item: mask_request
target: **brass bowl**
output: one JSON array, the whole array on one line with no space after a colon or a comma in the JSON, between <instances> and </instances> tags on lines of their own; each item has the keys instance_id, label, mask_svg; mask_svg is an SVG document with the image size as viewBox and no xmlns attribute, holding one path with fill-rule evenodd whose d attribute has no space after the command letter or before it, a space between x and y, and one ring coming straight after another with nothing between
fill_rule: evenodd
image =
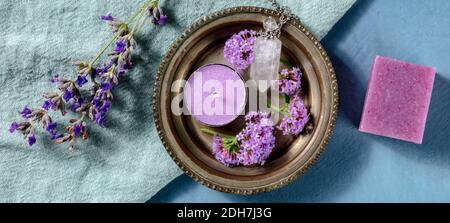
<instances>
[{"instance_id":1,"label":"brass bowl","mask_svg":"<svg viewBox=\"0 0 450 223\"><path fill-rule=\"evenodd\" d=\"M279 14L275 11L268 9L256 7L235 7L216 12L201 18L190 27L172 44L162 62L156 77L153 99L153 111L156 129L164 146L174 161L184 172L195 180L213 189L220 191L239 194L251 194L270 191L288 184L301 175L316 161L328 142L335 125L338 107L338 86L332 63L317 38L298 20L291 20L283 27L281 39L283 44L282 58L300 67L303 73L303 98L310 110L314 127L311 131L296 138L283 137L277 141L276 151L265 165L252 167L239 167L229 168L216 161L211 154L211 137L200 132L201 125L190 116L184 115L174 115L171 111L172 99L182 93L182 85L171 86L175 80L186 80L192 72L202 65L210 63L227 63L223 57L223 44L233 34L243 29L251 29L258 30L262 29L262 22L268 15L279 19ZM233 123L218 130L223 132L236 134L243 125L243 121L239 119Z\"/></svg>"}]
</instances>

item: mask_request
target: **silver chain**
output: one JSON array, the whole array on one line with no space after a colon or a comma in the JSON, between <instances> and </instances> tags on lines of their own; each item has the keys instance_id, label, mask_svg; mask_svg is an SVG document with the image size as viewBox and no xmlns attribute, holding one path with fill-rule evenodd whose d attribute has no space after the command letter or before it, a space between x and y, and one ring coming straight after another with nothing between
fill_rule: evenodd
<instances>
[{"instance_id":1,"label":"silver chain","mask_svg":"<svg viewBox=\"0 0 450 223\"><path fill-rule=\"evenodd\" d=\"M291 19L296 17L292 12L287 6L282 6L275 0L268 0L272 5L275 9L275 10L281 14L280 17L280 22L279 27L281 30L281 27Z\"/></svg>"},{"instance_id":2,"label":"silver chain","mask_svg":"<svg viewBox=\"0 0 450 223\"><path fill-rule=\"evenodd\" d=\"M277 28L275 30L263 32L259 32L259 35L267 39L270 39L275 37L279 38L281 34L281 30L283 26L284 25L290 20L296 17L287 6L282 6L275 0L268 0L272 5L277 12L280 13L279 23Z\"/></svg>"}]
</instances>

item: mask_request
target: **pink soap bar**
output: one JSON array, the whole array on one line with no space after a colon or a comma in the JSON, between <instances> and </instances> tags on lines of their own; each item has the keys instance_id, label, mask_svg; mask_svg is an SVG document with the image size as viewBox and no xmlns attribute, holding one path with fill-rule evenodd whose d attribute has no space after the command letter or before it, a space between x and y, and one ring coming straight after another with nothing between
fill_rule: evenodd
<instances>
[{"instance_id":1,"label":"pink soap bar","mask_svg":"<svg viewBox=\"0 0 450 223\"><path fill-rule=\"evenodd\" d=\"M377 135L385 136L421 144L423 139L427 115L429 107L436 70L433 68L400 61L393 59L380 56L376 56L368 86L362 117L359 128L360 131Z\"/></svg>"}]
</instances>

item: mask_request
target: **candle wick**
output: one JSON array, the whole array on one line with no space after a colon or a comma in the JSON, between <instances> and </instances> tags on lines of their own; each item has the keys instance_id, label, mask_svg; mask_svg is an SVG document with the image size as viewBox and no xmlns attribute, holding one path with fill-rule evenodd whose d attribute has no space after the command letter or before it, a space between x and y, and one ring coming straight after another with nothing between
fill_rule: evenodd
<instances>
[{"instance_id":1,"label":"candle wick","mask_svg":"<svg viewBox=\"0 0 450 223\"><path fill-rule=\"evenodd\" d=\"M213 97L217 97L216 98L220 96L220 94L216 91L215 91L212 93Z\"/></svg>"}]
</instances>

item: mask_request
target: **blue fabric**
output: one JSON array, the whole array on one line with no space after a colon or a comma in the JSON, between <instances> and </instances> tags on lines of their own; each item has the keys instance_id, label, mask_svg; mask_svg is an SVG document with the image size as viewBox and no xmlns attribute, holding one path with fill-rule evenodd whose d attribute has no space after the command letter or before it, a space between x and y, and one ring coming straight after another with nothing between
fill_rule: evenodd
<instances>
[{"instance_id":1,"label":"blue fabric","mask_svg":"<svg viewBox=\"0 0 450 223\"><path fill-rule=\"evenodd\" d=\"M339 81L341 104L335 133L326 151L318 162L302 177L293 184L274 192L253 196L242 196L219 193L197 184L185 176L179 177L156 195L150 202L426 202L450 202L450 28L450 0L360 0L334 28L322 42L332 57ZM376 54L387 56L420 64L436 67L438 73L436 77L423 145L419 145L358 132L358 127L372 61Z\"/></svg>"}]
</instances>

